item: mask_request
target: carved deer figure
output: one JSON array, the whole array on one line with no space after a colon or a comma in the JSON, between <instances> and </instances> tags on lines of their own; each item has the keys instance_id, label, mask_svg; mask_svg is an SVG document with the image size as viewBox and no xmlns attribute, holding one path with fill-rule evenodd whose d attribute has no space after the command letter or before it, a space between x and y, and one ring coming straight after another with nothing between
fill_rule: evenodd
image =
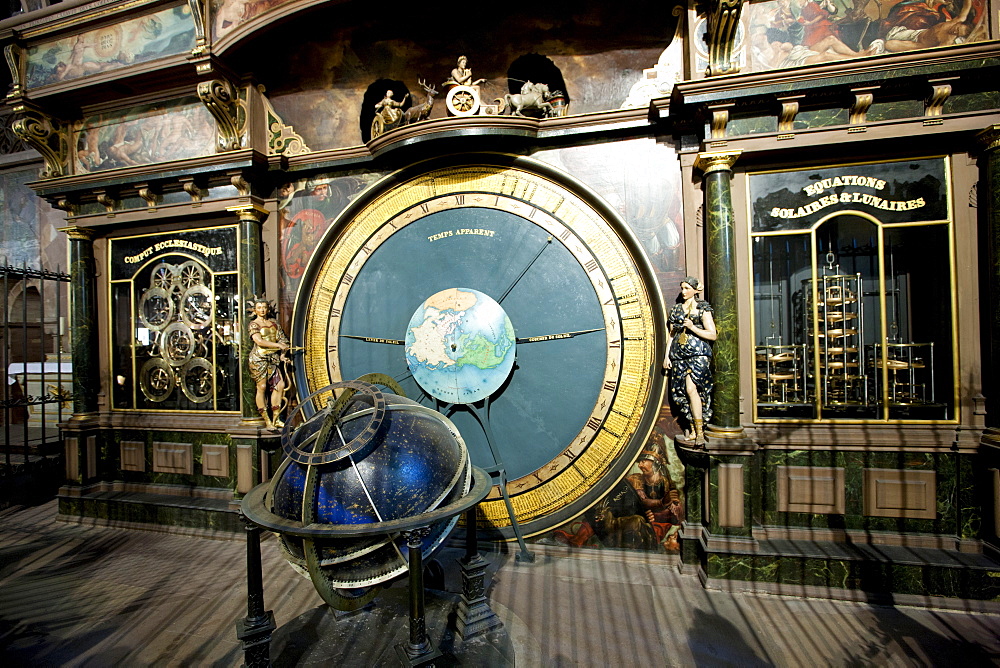
<instances>
[{"instance_id":1,"label":"carved deer figure","mask_svg":"<svg viewBox=\"0 0 1000 668\"><path fill-rule=\"evenodd\" d=\"M405 112L403 124L411 124L428 118L433 106L434 98L439 92L431 86L428 85L426 81L418 80L419 85L422 87L427 95L427 99L424 103L412 106Z\"/></svg>"},{"instance_id":2,"label":"carved deer figure","mask_svg":"<svg viewBox=\"0 0 1000 668\"><path fill-rule=\"evenodd\" d=\"M611 511L607 499L596 508L595 519L602 542L609 547L614 547L636 549L655 549L657 541L654 531L644 517L637 515L615 517Z\"/></svg>"}]
</instances>

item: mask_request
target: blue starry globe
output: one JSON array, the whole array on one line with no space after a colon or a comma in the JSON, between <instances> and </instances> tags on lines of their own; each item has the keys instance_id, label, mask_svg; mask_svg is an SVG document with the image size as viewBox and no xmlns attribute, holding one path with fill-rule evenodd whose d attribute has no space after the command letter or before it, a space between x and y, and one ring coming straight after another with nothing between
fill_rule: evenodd
<instances>
[{"instance_id":1,"label":"blue starry globe","mask_svg":"<svg viewBox=\"0 0 1000 668\"><path fill-rule=\"evenodd\" d=\"M361 525L409 518L456 501L469 492L473 474L466 446L455 426L443 415L406 398L354 380L328 386L307 399L293 412L282 434L282 446L287 456L273 477L264 504L274 515L306 525ZM406 571L408 550L401 533L359 537L299 537L278 533L280 549L293 568L310 578L325 601L336 609L352 610L370 601L382 585ZM422 542L422 554L426 558L441 544L458 520L457 516L434 525Z\"/></svg>"}]
</instances>

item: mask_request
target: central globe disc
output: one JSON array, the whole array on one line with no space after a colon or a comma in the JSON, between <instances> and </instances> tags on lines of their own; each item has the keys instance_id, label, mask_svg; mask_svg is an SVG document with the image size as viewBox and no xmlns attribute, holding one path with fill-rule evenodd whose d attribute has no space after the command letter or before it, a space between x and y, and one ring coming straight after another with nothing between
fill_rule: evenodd
<instances>
[{"instance_id":1,"label":"central globe disc","mask_svg":"<svg viewBox=\"0 0 1000 668\"><path fill-rule=\"evenodd\" d=\"M498 302L482 292L466 288L450 288L432 295L417 308L408 324L405 339L406 360L413 377L428 394L442 401L458 404L474 403L488 397L503 385L510 373L515 359L515 335L512 323Z\"/></svg>"}]
</instances>

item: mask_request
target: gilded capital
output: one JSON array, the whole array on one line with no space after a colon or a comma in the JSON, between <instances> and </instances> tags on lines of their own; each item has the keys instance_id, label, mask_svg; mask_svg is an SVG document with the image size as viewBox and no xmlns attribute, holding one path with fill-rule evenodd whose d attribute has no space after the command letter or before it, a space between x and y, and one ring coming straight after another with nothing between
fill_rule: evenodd
<instances>
[{"instance_id":1,"label":"gilded capital","mask_svg":"<svg viewBox=\"0 0 1000 668\"><path fill-rule=\"evenodd\" d=\"M742 153L742 149L733 151L709 152L700 153L696 159L695 167L701 170L706 175L718 171L731 171L733 165Z\"/></svg>"},{"instance_id":2,"label":"gilded capital","mask_svg":"<svg viewBox=\"0 0 1000 668\"><path fill-rule=\"evenodd\" d=\"M1000 124L994 124L984 129L975 136L976 141L980 149L985 152L991 152L1000 149Z\"/></svg>"},{"instance_id":3,"label":"gilded capital","mask_svg":"<svg viewBox=\"0 0 1000 668\"><path fill-rule=\"evenodd\" d=\"M255 203L247 203L225 208L225 210L236 214L242 222L252 222L261 223L267 218L270 213L267 209L260 205Z\"/></svg>"},{"instance_id":4,"label":"gilded capital","mask_svg":"<svg viewBox=\"0 0 1000 668\"><path fill-rule=\"evenodd\" d=\"M60 231L65 232L70 240L77 240L92 241L97 235L96 229L74 226L70 226L68 227L60 228Z\"/></svg>"}]
</instances>

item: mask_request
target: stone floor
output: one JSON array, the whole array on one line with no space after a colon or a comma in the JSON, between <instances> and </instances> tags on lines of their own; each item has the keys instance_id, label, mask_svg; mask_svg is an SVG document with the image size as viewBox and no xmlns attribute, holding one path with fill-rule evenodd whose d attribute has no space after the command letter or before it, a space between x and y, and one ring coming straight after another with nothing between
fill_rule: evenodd
<instances>
[{"instance_id":1,"label":"stone floor","mask_svg":"<svg viewBox=\"0 0 1000 668\"><path fill-rule=\"evenodd\" d=\"M970 666L1000 665L1000 614L870 605L859 603L705 590L695 576L679 574L674 558L626 553L564 552L562 548L543 548L534 564L518 564L506 548L486 555L493 573L490 595L495 610L504 618L520 666L684 666L943 665ZM245 543L112 527L90 527L56 521L54 501L38 507L16 507L0 512L0 666L239 666L244 658L235 634L235 621L245 614ZM272 539L262 543L266 608L273 610L279 627L275 637L290 629L305 634L309 620L328 615L311 585L283 562ZM446 570L444 590L457 590L456 550L448 549L437 557ZM296 655L272 656L278 665L307 665L311 660L300 649ZM373 639L369 628L352 641L359 647ZM324 624L359 625L357 615ZM399 628L373 631L379 636L406 630L401 619ZM364 661L340 660L335 665L364 665Z\"/></svg>"}]
</instances>

